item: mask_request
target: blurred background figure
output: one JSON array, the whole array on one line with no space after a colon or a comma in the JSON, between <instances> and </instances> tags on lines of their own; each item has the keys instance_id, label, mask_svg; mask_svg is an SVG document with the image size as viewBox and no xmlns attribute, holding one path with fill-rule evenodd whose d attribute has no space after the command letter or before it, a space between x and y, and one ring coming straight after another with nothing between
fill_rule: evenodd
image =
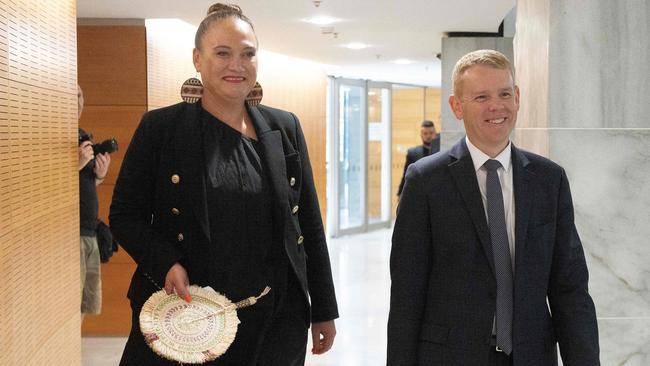
<instances>
[{"instance_id":1,"label":"blurred background figure","mask_svg":"<svg viewBox=\"0 0 650 366\"><path fill-rule=\"evenodd\" d=\"M408 149L406 157L406 162L404 166L404 170L397 194L398 198L400 197L404 186L406 172L409 165L426 156L439 152L440 148L440 137L436 130L435 126L431 120L425 120L421 123L420 136L422 140L422 144Z\"/></svg>"},{"instance_id":2,"label":"blurred background figure","mask_svg":"<svg viewBox=\"0 0 650 366\"><path fill-rule=\"evenodd\" d=\"M110 162L110 156L108 152L95 154L93 148L92 135L79 128L78 160L79 164L79 200L80 222L80 256L81 278L81 316L82 322L84 314L99 314L101 310L101 290L100 257L96 232L98 221L98 200L96 186L102 183L106 176ZM80 120L83 109L84 101L82 89L78 85L78 117Z\"/></svg>"}]
</instances>

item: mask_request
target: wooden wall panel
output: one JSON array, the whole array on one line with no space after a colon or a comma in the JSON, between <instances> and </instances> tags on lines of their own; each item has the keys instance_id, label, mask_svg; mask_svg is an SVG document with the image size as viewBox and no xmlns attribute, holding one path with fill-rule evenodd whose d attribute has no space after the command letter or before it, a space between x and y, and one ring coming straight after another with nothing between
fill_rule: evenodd
<instances>
[{"instance_id":1,"label":"wooden wall panel","mask_svg":"<svg viewBox=\"0 0 650 366\"><path fill-rule=\"evenodd\" d=\"M441 88L426 88L425 93L425 119L431 120L434 124L438 133L441 131ZM444 105L447 106L447 102L445 101Z\"/></svg>"},{"instance_id":2,"label":"wooden wall panel","mask_svg":"<svg viewBox=\"0 0 650 366\"><path fill-rule=\"evenodd\" d=\"M0 78L7 79L8 57L8 43L9 15L8 11L4 10L0 12L0 36L0 56ZM0 94L1 99L4 94ZM4 2L2 3L4 7L5 6Z\"/></svg>"},{"instance_id":3,"label":"wooden wall panel","mask_svg":"<svg viewBox=\"0 0 650 366\"><path fill-rule=\"evenodd\" d=\"M83 87L86 106L139 106L147 104L147 92L146 75L147 71L146 54L146 37L144 24L139 26L95 26L87 25L78 27L79 84Z\"/></svg>"},{"instance_id":4,"label":"wooden wall panel","mask_svg":"<svg viewBox=\"0 0 650 366\"><path fill-rule=\"evenodd\" d=\"M182 83L190 77L201 77L197 74L192 61L192 53L194 46L194 38L196 31L196 27L178 20L170 19L158 19L156 20L147 20L147 58L148 110L153 110L181 102L180 91Z\"/></svg>"},{"instance_id":5,"label":"wooden wall panel","mask_svg":"<svg viewBox=\"0 0 650 366\"><path fill-rule=\"evenodd\" d=\"M0 259L0 365L72 365L80 363L79 321L79 220L77 159L75 1L67 0L52 1L0 0L0 178Z\"/></svg>"},{"instance_id":6,"label":"wooden wall panel","mask_svg":"<svg viewBox=\"0 0 650 366\"><path fill-rule=\"evenodd\" d=\"M118 140L119 150L111 156L111 162L106 180L98 187L99 209L99 217L108 223L108 214L114 186L123 158L132 136L142 116L147 111L147 73L146 34L143 20L135 25L123 25L122 21L116 20L120 25L108 25L103 21L97 25L92 25L92 20L81 20L78 29L79 82L84 92L85 106L79 126L93 135L95 144L112 137ZM135 263L122 249L111 258L110 262L102 265L102 293L103 297L102 312L99 316L86 316L82 329L82 335L126 336L130 329L131 310L126 295L131 276L135 269Z\"/></svg>"}]
</instances>

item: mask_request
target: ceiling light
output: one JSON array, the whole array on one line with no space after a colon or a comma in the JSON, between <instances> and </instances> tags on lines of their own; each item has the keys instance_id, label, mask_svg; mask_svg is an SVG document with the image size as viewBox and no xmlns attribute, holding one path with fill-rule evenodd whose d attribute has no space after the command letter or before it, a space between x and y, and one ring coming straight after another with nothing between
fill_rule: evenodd
<instances>
[{"instance_id":1,"label":"ceiling light","mask_svg":"<svg viewBox=\"0 0 650 366\"><path fill-rule=\"evenodd\" d=\"M303 21L313 24L318 25L327 25L335 23L340 21L340 19L326 16L316 16L318 17L314 17L307 19L303 19Z\"/></svg>"},{"instance_id":2,"label":"ceiling light","mask_svg":"<svg viewBox=\"0 0 650 366\"><path fill-rule=\"evenodd\" d=\"M351 49L357 50L362 49L369 47L369 45L363 43L357 42L354 42L344 45L344 47Z\"/></svg>"},{"instance_id":3,"label":"ceiling light","mask_svg":"<svg viewBox=\"0 0 650 366\"><path fill-rule=\"evenodd\" d=\"M399 59L392 61L393 63L403 65L408 65L413 63L413 61L406 59Z\"/></svg>"}]
</instances>

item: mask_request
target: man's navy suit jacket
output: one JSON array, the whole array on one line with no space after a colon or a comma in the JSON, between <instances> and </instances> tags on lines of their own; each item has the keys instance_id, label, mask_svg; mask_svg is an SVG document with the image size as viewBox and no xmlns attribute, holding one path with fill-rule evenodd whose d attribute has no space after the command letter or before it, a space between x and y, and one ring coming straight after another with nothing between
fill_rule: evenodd
<instances>
[{"instance_id":1,"label":"man's navy suit jacket","mask_svg":"<svg viewBox=\"0 0 650 366\"><path fill-rule=\"evenodd\" d=\"M388 324L388 366L427 365L451 365L466 366L487 365L496 303L496 284L490 234L471 156L463 139L448 151L424 158L411 165L407 173L393 234L390 264L392 281L390 312ZM513 348L512 358L515 366L542 366L557 365L556 343L559 343L564 365L599 366L598 334L594 304L588 292L588 273L582 246L574 222L573 206L567 178L564 169L547 159L513 147L512 155L515 208L515 249Z\"/></svg>"}]
</instances>

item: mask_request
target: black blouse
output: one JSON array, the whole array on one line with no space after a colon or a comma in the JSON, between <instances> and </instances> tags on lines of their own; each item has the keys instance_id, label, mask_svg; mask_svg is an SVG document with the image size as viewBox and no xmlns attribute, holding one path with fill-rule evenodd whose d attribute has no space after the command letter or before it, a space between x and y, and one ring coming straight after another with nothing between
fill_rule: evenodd
<instances>
[{"instance_id":1,"label":"black blouse","mask_svg":"<svg viewBox=\"0 0 650 366\"><path fill-rule=\"evenodd\" d=\"M270 263L273 231L272 222L272 194L268 175L265 171L261 157L262 153L260 143L242 134L203 110L202 115L203 140L206 168L206 186L211 239L215 255L212 259L212 287L235 301L257 294L266 286L271 284L272 269Z\"/></svg>"}]
</instances>

